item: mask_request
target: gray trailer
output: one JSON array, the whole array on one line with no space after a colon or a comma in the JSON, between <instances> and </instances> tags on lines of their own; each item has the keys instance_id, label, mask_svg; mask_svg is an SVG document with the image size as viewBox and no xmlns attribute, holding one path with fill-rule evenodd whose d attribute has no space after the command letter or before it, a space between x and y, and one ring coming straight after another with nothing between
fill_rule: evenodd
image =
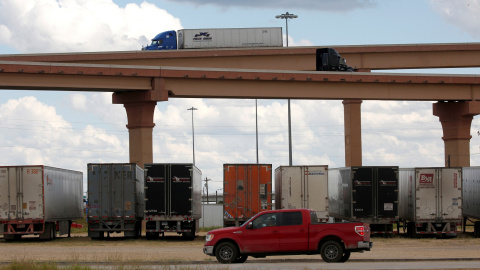
<instances>
[{"instance_id":1,"label":"gray trailer","mask_svg":"<svg viewBox=\"0 0 480 270\"><path fill-rule=\"evenodd\" d=\"M476 238L480 237L480 167L464 167L462 169L463 205L464 227L464 232L468 220L472 221L474 225L474 235Z\"/></svg>"},{"instance_id":2,"label":"gray trailer","mask_svg":"<svg viewBox=\"0 0 480 270\"><path fill-rule=\"evenodd\" d=\"M153 239L165 234L165 232L170 232L180 234L187 239L193 240L195 237L195 233L199 231L199 221L202 216L201 179L202 175L200 170L192 164L183 164L156 163L152 164L145 164L145 209L146 235L147 239Z\"/></svg>"},{"instance_id":3,"label":"gray trailer","mask_svg":"<svg viewBox=\"0 0 480 270\"><path fill-rule=\"evenodd\" d=\"M398 167L394 166L364 166L362 167L356 167L336 168L328 170L328 180L329 208L330 216L338 220L365 222L370 224L371 231L376 234L393 233L393 224L398 223Z\"/></svg>"},{"instance_id":4,"label":"gray trailer","mask_svg":"<svg viewBox=\"0 0 480 270\"><path fill-rule=\"evenodd\" d=\"M123 232L125 237L133 237L138 238L141 234L141 225L144 215L145 206L144 185L144 173L142 168L132 163L100 163L98 164L88 164L88 202L87 206L88 214L88 236L94 239L100 239L104 237L106 232L109 237L111 233L119 233Z\"/></svg>"},{"instance_id":5,"label":"gray trailer","mask_svg":"<svg viewBox=\"0 0 480 270\"><path fill-rule=\"evenodd\" d=\"M299 209L303 208L315 211L320 222L327 222L329 218L328 195L328 165L313 165L311 166L281 166L275 169L275 209Z\"/></svg>"},{"instance_id":6,"label":"gray trailer","mask_svg":"<svg viewBox=\"0 0 480 270\"><path fill-rule=\"evenodd\" d=\"M402 222L408 233L411 237L416 237L422 234L451 235L457 234L462 222L462 172L461 168L412 168L400 169L400 200L399 205L400 211L399 215Z\"/></svg>"},{"instance_id":7,"label":"gray trailer","mask_svg":"<svg viewBox=\"0 0 480 270\"><path fill-rule=\"evenodd\" d=\"M54 240L58 232L60 236L68 233L69 237L72 220L83 218L83 176L82 172L68 170L40 165L34 166L0 166L0 234L4 234L5 241L18 240L25 235L39 235L40 239L47 240Z\"/></svg>"}]
</instances>

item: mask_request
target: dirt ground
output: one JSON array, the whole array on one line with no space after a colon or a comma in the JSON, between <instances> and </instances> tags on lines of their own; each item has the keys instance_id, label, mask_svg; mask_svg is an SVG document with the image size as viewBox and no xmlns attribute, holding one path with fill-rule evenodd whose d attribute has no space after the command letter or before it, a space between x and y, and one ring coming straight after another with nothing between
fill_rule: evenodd
<instances>
[{"instance_id":1,"label":"dirt ground","mask_svg":"<svg viewBox=\"0 0 480 270\"><path fill-rule=\"evenodd\" d=\"M202 250L206 233L200 233L194 241L185 241L176 236L168 236L163 239L155 240L147 240L143 237L139 239L126 239L119 237L114 237L104 240L92 240L85 234L73 234L71 238L60 237L53 241L41 241L35 238L26 238L16 242L6 242L0 238L0 262L7 262L130 262L161 262L165 263L186 262L196 262L215 261L214 257L204 255ZM395 236L391 238L384 238L378 237L372 238L373 246L372 251L361 253L352 253L350 260L405 260L412 259L416 260L427 259L480 259L480 238L475 239L470 234L460 234L458 238L442 239L431 238L417 239L405 238L401 236ZM300 256L282 256L268 257L265 259L320 259L320 255L304 255ZM266 260L250 258L248 260Z\"/></svg>"}]
</instances>

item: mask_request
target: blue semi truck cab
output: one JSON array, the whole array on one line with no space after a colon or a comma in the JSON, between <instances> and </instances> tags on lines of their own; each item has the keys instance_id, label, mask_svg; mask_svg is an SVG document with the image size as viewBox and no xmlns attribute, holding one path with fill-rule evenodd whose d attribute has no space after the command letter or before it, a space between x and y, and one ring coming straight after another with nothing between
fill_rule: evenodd
<instances>
[{"instance_id":1,"label":"blue semi truck cab","mask_svg":"<svg viewBox=\"0 0 480 270\"><path fill-rule=\"evenodd\" d=\"M162 32L158 34L152 39L152 43L142 48L142 50L176 50L177 48L177 41L176 32L177 31L172 30L168 31Z\"/></svg>"}]
</instances>

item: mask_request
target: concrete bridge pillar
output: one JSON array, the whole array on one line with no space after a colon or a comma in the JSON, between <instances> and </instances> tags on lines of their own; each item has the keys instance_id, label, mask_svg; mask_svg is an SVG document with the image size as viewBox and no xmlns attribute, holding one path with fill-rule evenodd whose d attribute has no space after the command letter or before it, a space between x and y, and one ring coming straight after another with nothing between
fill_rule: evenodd
<instances>
[{"instance_id":1,"label":"concrete bridge pillar","mask_svg":"<svg viewBox=\"0 0 480 270\"><path fill-rule=\"evenodd\" d=\"M438 116L442 125L443 133L443 137L445 148L445 167L470 167L470 140L472 136L470 135L471 123L473 119L473 116L480 114L480 101L462 101L460 102L438 102L433 104L433 115Z\"/></svg>"},{"instance_id":2,"label":"concrete bridge pillar","mask_svg":"<svg viewBox=\"0 0 480 270\"><path fill-rule=\"evenodd\" d=\"M168 92L164 87L164 79L160 78L154 78L151 83L152 87L152 91L113 92L112 101L113 104L124 104L127 114L128 122L127 127L129 131L129 162L134 163L143 168L145 163L153 163L153 140L154 114L155 107L158 101L168 101Z\"/></svg>"},{"instance_id":3,"label":"concrete bridge pillar","mask_svg":"<svg viewBox=\"0 0 480 270\"><path fill-rule=\"evenodd\" d=\"M135 93L113 93L113 104L123 104L126 110L128 121L127 127L129 131L129 162L134 163L143 168L145 163L153 163L153 138L152 138L154 123L154 112L157 101L145 100L143 100Z\"/></svg>"},{"instance_id":4,"label":"concrete bridge pillar","mask_svg":"<svg viewBox=\"0 0 480 270\"><path fill-rule=\"evenodd\" d=\"M356 166L362 166L362 150L361 127L361 106L362 100L343 100L344 110L344 117L345 139L345 167Z\"/></svg>"}]
</instances>

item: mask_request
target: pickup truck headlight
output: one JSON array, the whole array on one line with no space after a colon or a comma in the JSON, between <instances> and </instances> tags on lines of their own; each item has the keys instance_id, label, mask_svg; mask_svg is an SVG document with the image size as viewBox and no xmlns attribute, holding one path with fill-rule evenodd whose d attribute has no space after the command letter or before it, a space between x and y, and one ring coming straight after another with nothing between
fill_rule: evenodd
<instances>
[{"instance_id":1,"label":"pickup truck headlight","mask_svg":"<svg viewBox=\"0 0 480 270\"><path fill-rule=\"evenodd\" d=\"M206 237L206 242L208 242L212 240L213 240L214 236L213 234L207 234Z\"/></svg>"}]
</instances>

